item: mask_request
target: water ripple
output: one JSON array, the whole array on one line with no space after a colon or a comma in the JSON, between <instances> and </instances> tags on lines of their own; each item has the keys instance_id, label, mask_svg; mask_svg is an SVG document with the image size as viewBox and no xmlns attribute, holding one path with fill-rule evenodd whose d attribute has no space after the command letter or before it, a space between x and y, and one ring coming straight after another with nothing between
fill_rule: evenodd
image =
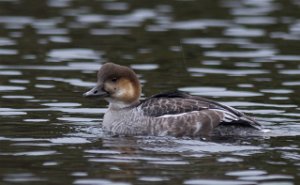
<instances>
[{"instance_id":1,"label":"water ripple","mask_svg":"<svg viewBox=\"0 0 300 185\"><path fill-rule=\"evenodd\" d=\"M280 94L289 94L295 92L293 90L285 89L262 89L259 91L265 93Z\"/></svg>"},{"instance_id":2,"label":"water ripple","mask_svg":"<svg viewBox=\"0 0 300 185\"><path fill-rule=\"evenodd\" d=\"M250 16L252 17L248 16L250 17L239 17L235 18L234 22L238 24L251 25L269 25L276 24L277 22L276 18L271 17L257 16Z\"/></svg>"},{"instance_id":3,"label":"water ripple","mask_svg":"<svg viewBox=\"0 0 300 185\"><path fill-rule=\"evenodd\" d=\"M18 51L14 49L0 49L0 55L14 55L18 54Z\"/></svg>"},{"instance_id":4,"label":"water ripple","mask_svg":"<svg viewBox=\"0 0 300 185\"><path fill-rule=\"evenodd\" d=\"M70 49L55 49L51 50L48 54L49 57L56 59L64 60L71 59L99 59L101 55L99 52L95 52L94 50L81 48L74 48Z\"/></svg>"},{"instance_id":5,"label":"water ripple","mask_svg":"<svg viewBox=\"0 0 300 185\"><path fill-rule=\"evenodd\" d=\"M214 47L219 44L228 44L245 45L249 45L251 44L250 40L243 38L233 38L235 39L229 38L184 38L182 42L186 44L193 44L203 46L207 46Z\"/></svg>"},{"instance_id":6,"label":"water ripple","mask_svg":"<svg viewBox=\"0 0 300 185\"><path fill-rule=\"evenodd\" d=\"M249 51L213 51L208 51L204 53L206 55L204 56L214 57L218 57L235 58L251 58L266 57L270 57L277 53L276 52L275 50L265 49L261 49L263 50Z\"/></svg>"},{"instance_id":7,"label":"water ripple","mask_svg":"<svg viewBox=\"0 0 300 185\"><path fill-rule=\"evenodd\" d=\"M123 182L116 182L108 180L102 179L78 179L74 181L73 184L78 185L131 185L131 183Z\"/></svg>"},{"instance_id":8,"label":"water ripple","mask_svg":"<svg viewBox=\"0 0 300 185\"><path fill-rule=\"evenodd\" d=\"M19 152L14 154L14 156L38 156L51 155L58 154L58 152L56 151L29 151L27 152Z\"/></svg>"},{"instance_id":9,"label":"water ripple","mask_svg":"<svg viewBox=\"0 0 300 185\"><path fill-rule=\"evenodd\" d=\"M254 69L256 70L241 69L237 70L227 69L222 69L204 68L188 68L189 73L190 72L197 73L214 74L225 74L231 76L231 75L240 76L252 75L261 74L266 74L270 72L268 70Z\"/></svg>"},{"instance_id":10,"label":"water ripple","mask_svg":"<svg viewBox=\"0 0 300 185\"><path fill-rule=\"evenodd\" d=\"M208 179L190 179L192 180L188 180L184 181L184 184L187 185L252 185L256 183L252 181L245 181L229 180L216 180L210 179L212 180Z\"/></svg>"},{"instance_id":11,"label":"water ripple","mask_svg":"<svg viewBox=\"0 0 300 185\"><path fill-rule=\"evenodd\" d=\"M172 29L189 30L198 30L205 29L208 27L228 27L231 25L230 21L226 20L217 20L209 19L205 20L204 19L200 20L191 20L179 22L175 22L171 24L170 28Z\"/></svg>"},{"instance_id":12,"label":"water ripple","mask_svg":"<svg viewBox=\"0 0 300 185\"><path fill-rule=\"evenodd\" d=\"M9 46L17 44L16 43L14 40L7 38L0 37L0 46Z\"/></svg>"},{"instance_id":13,"label":"water ripple","mask_svg":"<svg viewBox=\"0 0 300 185\"><path fill-rule=\"evenodd\" d=\"M265 31L260 29L254 29L242 28L238 27L240 28L227 28L229 29L225 30L225 33L224 34L228 36L241 37L259 37L264 35L265 33Z\"/></svg>"},{"instance_id":14,"label":"water ripple","mask_svg":"<svg viewBox=\"0 0 300 185\"><path fill-rule=\"evenodd\" d=\"M10 174L5 174L3 180L7 182L17 183L32 182L41 181L45 181L48 179L46 178L42 178L35 175L31 173L8 173Z\"/></svg>"},{"instance_id":15,"label":"water ripple","mask_svg":"<svg viewBox=\"0 0 300 185\"><path fill-rule=\"evenodd\" d=\"M22 72L18 71L8 70L4 70L6 71L0 71L0 75L5 76L15 76L22 75Z\"/></svg>"},{"instance_id":16,"label":"water ripple","mask_svg":"<svg viewBox=\"0 0 300 185\"><path fill-rule=\"evenodd\" d=\"M0 92L13 91L19 91L27 89L26 88L22 86L8 86L0 85Z\"/></svg>"}]
</instances>

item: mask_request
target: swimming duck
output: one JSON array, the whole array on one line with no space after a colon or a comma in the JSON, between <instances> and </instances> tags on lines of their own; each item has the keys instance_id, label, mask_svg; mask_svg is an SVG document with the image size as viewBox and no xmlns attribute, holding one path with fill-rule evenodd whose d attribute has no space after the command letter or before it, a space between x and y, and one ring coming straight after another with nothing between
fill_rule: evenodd
<instances>
[{"instance_id":1,"label":"swimming duck","mask_svg":"<svg viewBox=\"0 0 300 185\"><path fill-rule=\"evenodd\" d=\"M174 92L158 94L144 100L140 100L141 92L141 86L137 76L133 70L125 66L118 65L113 63L105 63L99 70L97 74L97 85L92 89L84 94L85 97L96 97L105 99L109 103L109 107L103 118L103 129L115 135L134 135L171 136L199 136L222 135L236 135L235 129L239 132L256 132L260 130L261 126L256 120L233 108L202 97L192 95L182 92Z\"/></svg>"}]
</instances>

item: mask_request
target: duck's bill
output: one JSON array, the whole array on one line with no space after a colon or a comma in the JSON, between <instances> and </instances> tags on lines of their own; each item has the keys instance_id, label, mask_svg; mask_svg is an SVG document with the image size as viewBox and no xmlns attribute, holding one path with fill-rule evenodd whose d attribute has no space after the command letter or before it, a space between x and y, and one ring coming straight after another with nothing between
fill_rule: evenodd
<instances>
[{"instance_id":1,"label":"duck's bill","mask_svg":"<svg viewBox=\"0 0 300 185\"><path fill-rule=\"evenodd\" d=\"M100 98L103 97L107 97L109 94L107 92L103 91L101 86L97 86L93 88L89 91L83 94L84 97L96 97Z\"/></svg>"}]
</instances>

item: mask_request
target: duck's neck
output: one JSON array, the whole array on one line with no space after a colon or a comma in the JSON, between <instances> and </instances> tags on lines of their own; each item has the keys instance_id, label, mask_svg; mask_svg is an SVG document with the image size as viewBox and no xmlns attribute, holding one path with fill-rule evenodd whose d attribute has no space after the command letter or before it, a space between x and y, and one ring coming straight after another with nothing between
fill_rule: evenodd
<instances>
[{"instance_id":1,"label":"duck's neck","mask_svg":"<svg viewBox=\"0 0 300 185\"><path fill-rule=\"evenodd\" d=\"M109 103L109 109L112 110L120 110L126 108L132 107L138 104L139 104L139 100L133 101L135 102L131 102L129 103L120 101L111 99L112 98L108 98L106 99Z\"/></svg>"}]
</instances>

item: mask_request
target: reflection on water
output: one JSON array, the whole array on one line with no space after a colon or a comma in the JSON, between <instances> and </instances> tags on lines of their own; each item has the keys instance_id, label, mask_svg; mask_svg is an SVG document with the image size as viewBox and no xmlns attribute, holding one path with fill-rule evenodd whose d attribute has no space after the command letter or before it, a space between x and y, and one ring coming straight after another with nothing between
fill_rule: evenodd
<instances>
[{"instance_id":1,"label":"reflection on water","mask_svg":"<svg viewBox=\"0 0 300 185\"><path fill-rule=\"evenodd\" d=\"M188 184L221 184L298 184L300 171L300 161L299 145L300 121L298 93L300 89L300 67L299 42L300 38L299 1L244 0L192 1L95 1L61 0L36 1L6 0L0 2L0 98L0 126L0 184L22 183L27 184L55 183L60 184ZM143 98L159 92L177 89L216 100L255 116L263 125L266 131L263 136L246 138L233 137L209 138L113 137L101 130L102 117L106 110L106 103L98 100L88 102L81 94L95 84L95 73L103 63L109 61L129 66L137 72L143 86Z\"/></svg>"}]
</instances>

